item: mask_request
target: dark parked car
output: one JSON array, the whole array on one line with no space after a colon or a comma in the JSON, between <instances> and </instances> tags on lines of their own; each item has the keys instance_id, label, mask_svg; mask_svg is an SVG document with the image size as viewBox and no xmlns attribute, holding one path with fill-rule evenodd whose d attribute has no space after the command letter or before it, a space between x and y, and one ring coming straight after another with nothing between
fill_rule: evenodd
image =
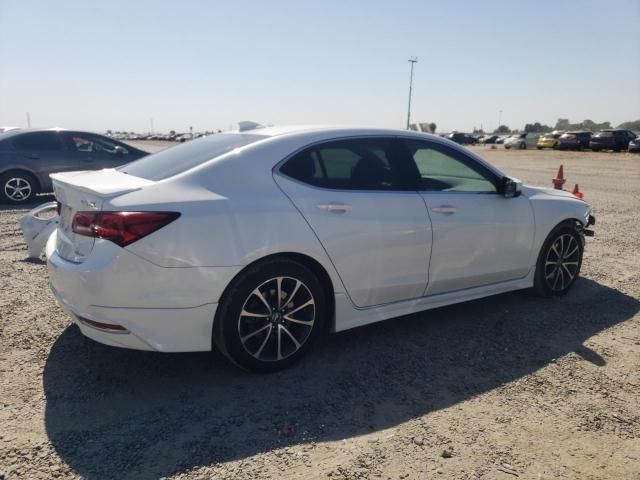
<instances>
[{"instance_id":1,"label":"dark parked car","mask_svg":"<svg viewBox=\"0 0 640 480\"><path fill-rule=\"evenodd\" d=\"M627 149L630 141L636 139L637 135L629 130L619 129L606 129L598 132L593 136L589 144L592 151L609 150L618 151Z\"/></svg>"},{"instance_id":2,"label":"dark parked car","mask_svg":"<svg viewBox=\"0 0 640 480\"><path fill-rule=\"evenodd\" d=\"M477 143L477 139L472 135L465 133L455 132L448 135L447 138L459 144L464 145L468 144L472 145Z\"/></svg>"},{"instance_id":3,"label":"dark parked car","mask_svg":"<svg viewBox=\"0 0 640 480\"><path fill-rule=\"evenodd\" d=\"M497 135L486 135L480 139L480 143L483 144L495 144L496 142L500 137Z\"/></svg>"},{"instance_id":4,"label":"dark parked car","mask_svg":"<svg viewBox=\"0 0 640 480\"><path fill-rule=\"evenodd\" d=\"M589 143L592 137L592 133L587 131L576 131L574 132L568 132L563 134L557 139L557 143L556 148L560 150L582 150L589 147Z\"/></svg>"},{"instance_id":5,"label":"dark parked car","mask_svg":"<svg viewBox=\"0 0 640 480\"><path fill-rule=\"evenodd\" d=\"M638 153L640 152L640 136L639 136L634 139L630 140L630 141L628 145L628 150L629 152Z\"/></svg>"},{"instance_id":6,"label":"dark parked car","mask_svg":"<svg viewBox=\"0 0 640 480\"><path fill-rule=\"evenodd\" d=\"M0 200L12 203L23 203L29 201L39 192L48 192L52 190L49 174L57 172L80 170L94 170L117 167L147 155L148 153L102 135L86 132L57 129L19 129L0 134Z\"/></svg>"}]
</instances>

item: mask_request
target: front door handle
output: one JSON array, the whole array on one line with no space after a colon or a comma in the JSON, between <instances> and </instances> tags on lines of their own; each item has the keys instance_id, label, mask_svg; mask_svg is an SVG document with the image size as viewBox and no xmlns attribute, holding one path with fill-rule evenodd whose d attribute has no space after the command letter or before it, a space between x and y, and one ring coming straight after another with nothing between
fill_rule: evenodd
<instances>
[{"instance_id":1,"label":"front door handle","mask_svg":"<svg viewBox=\"0 0 640 480\"><path fill-rule=\"evenodd\" d=\"M321 210L327 211L335 213L344 213L352 211L352 206L350 205L339 203L330 203L328 204L318 204L317 207Z\"/></svg>"},{"instance_id":2,"label":"front door handle","mask_svg":"<svg viewBox=\"0 0 640 480\"><path fill-rule=\"evenodd\" d=\"M457 208L451 205L439 205L441 206L433 207L431 209L433 212L445 215L452 215L456 213L457 209Z\"/></svg>"}]
</instances>

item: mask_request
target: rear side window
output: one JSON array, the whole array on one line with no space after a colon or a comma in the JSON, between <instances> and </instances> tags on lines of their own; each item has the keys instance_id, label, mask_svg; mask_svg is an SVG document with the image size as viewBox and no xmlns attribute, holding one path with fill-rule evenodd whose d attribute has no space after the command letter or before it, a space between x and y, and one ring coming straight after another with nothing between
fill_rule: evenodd
<instances>
[{"instance_id":1,"label":"rear side window","mask_svg":"<svg viewBox=\"0 0 640 480\"><path fill-rule=\"evenodd\" d=\"M280 172L299 181L318 187L342 190L404 190L408 189L403 172L402 161L398 154L397 146L393 140L384 138L368 138L366 139L351 139L335 141L312 147L297 154L286 162L281 168Z\"/></svg>"},{"instance_id":2,"label":"rear side window","mask_svg":"<svg viewBox=\"0 0 640 480\"><path fill-rule=\"evenodd\" d=\"M155 154L149 155L117 169L124 173L154 181L162 180L177 175L208 161L236 149L266 138L265 136L252 134L224 134L220 133L188 142L168 149Z\"/></svg>"},{"instance_id":3,"label":"rear side window","mask_svg":"<svg viewBox=\"0 0 640 480\"><path fill-rule=\"evenodd\" d=\"M63 150L62 142L60 140L58 132L40 132L26 133L15 137L12 141L12 143L15 149L21 152L44 151L54 152Z\"/></svg>"}]
</instances>

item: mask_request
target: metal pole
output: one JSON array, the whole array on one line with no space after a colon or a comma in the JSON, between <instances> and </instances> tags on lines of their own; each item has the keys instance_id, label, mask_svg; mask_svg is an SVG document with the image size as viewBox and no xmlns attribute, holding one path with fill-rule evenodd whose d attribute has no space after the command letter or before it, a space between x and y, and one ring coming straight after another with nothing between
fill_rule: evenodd
<instances>
[{"instance_id":1,"label":"metal pole","mask_svg":"<svg viewBox=\"0 0 640 480\"><path fill-rule=\"evenodd\" d=\"M407 123L406 128L409 129L410 124L411 110L412 90L413 72L414 68L414 64L417 63L417 57L411 57L408 61L411 63L410 72L409 96L408 101L408 106Z\"/></svg>"},{"instance_id":2,"label":"metal pole","mask_svg":"<svg viewBox=\"0 0 640 480\"><path fill-rule=\"evenodd\" d=\"M31 123L30 114L31 113L27 112L26 113L27 124L28 128L31 128Z\"/></svg>"},{"instance_id":3,"label":"metal pole","mask_svg":"<svg viewBox=\"0 0 640 480\"><path fill-rule=\"evenodd\" d=\"M499 110L499 117L498 126L497 128L498 130L501 125L501 120L502 110Z\"/></svg>"}]
</instances>

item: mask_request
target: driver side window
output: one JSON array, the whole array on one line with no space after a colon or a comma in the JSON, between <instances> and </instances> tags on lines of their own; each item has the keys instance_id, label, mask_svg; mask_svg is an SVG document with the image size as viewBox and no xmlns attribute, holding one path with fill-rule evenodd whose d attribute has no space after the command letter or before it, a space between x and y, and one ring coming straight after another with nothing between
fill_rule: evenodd
<instances>
[{"instance_id":1,"label":"driver side window","mask_svg":"<svg viewBox=\"0 0 640 480\"><path fill-rule=\"evenodd\" d=\"M432 191L487 193L496 193L497 189L491 174L473 160L454 150L442 145L428 142L410 140L406 142L410 153L420 174L422 190Z\"/></svg>"},{"instance_id":2,"label":"driver side window","mask_svg":"<svg viewBox=\"0 0 640 480\"><path fill-rule=\"evenodd\" d=\"M74 132L66 134L66 139L67 147L70 151L74 151L86 153L92 153L103 152L111 154L116 153L116 144L106 139L104 139L88 134ZM123 154L129 153L124 149Z\"/></svg>"}]
</instances>

